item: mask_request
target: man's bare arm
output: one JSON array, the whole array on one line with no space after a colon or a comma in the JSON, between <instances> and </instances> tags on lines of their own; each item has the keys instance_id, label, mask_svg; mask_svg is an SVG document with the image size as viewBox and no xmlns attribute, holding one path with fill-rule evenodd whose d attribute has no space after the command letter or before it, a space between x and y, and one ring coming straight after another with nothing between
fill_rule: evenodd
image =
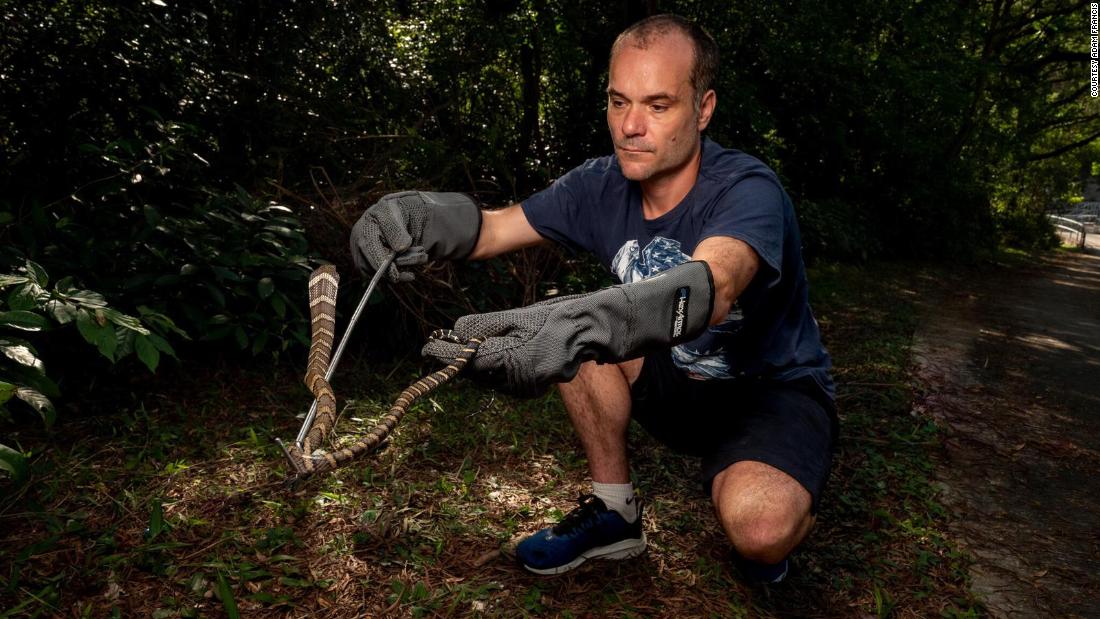
<instances>
[{"instance_id":1,"label":"man's bare arm","mask_svg":"<svg viewBox=\"0 0 1100 619\"><path fill-rule=\"evenodd\" d=\"M507 252L548 242L529 223L519 203L497 210L483 210L481 228L476 246L467 259L472 260L484 260Z\"/></svg>"},{"instance_id":2,"label":"man's bare arm","mask_svg":"<svg viewBox=\"0 0 1100 619\"><path fill-rule=\"evenodd\" d=\"M730 237L716 236L707 238L698 244L692 259L707 262L711 270L714 286L714 297L713 312L710 319L710 325L718 324L727 316L733 304L753 279L759 268L760 261L758 255L746 242Z\"/></svg>"}]
</instances>

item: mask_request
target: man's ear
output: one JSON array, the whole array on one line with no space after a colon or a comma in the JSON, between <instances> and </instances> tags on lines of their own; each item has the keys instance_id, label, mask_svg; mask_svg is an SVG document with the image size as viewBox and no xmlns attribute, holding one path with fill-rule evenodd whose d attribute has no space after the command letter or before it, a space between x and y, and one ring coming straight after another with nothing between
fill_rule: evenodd
<instances>
[{"instance_id":1,"label":"man's ear","mask_svg":"<svg viewBox=\"0 0 1100 619\"><path fill-rule=\"evenodd\" d=\"M716 92L712 89L705 93L700 104L698 116L698 129L700 132L706 129L710 121L716 106Z\"/></svg>"}]
</instances>

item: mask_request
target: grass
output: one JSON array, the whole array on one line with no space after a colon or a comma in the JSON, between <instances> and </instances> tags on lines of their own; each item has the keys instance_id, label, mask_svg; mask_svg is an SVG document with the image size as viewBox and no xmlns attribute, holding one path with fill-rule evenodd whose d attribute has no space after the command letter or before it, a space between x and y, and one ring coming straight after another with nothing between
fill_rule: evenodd
<instances>
[{"instance_id":1,"label":"grass","mask_svg":"<svg viewBox=\"0 0 1100 619\"><path fill-rule=\"evenodd\" d=\"M638 483L648 502L646 523L650 551L634 562L589 564L569 574L548 578L526 574L499 552L502 545L559 517L587 487L585 462L557 397L522 401L494 396L463 381L443 388L415 406L386 450L292 492L279 485L286 468L273 437L292 438L309 399L294 368L207 367L160 379L136 406L63 421L51 435L22 434L23 444L51 445L33 458L32 483L0 499L0 616L79 616L542 616L974 616L982 611L967 592L966 557L945 537L946 519L929 478L939 434L934 424L911 413L915 386L909 379L910 345L916 322L908 266L880 265L870 267L820 266L811 273L815 310L834 358L843 428L839 451L815 532L796 555L796 570L785 584L767 589L745 586L729 569L725 542L694 479L696 463L671 454L636 429L630 438ZM340 431L353 434L428 367L411 362L383 368L348 359L333 384L347 402Z\"/></svg>"}]
</instances>

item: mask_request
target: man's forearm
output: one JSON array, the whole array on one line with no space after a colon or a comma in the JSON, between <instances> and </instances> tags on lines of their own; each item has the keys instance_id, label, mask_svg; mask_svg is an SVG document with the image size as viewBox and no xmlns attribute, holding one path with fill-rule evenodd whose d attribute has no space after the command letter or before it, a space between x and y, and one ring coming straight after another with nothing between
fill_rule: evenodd
<instances>
[{"instance_id":1,"label":"man's forearm","mask_svg":"<svg viewBox=\"0 0 1100 619\"><path fill-rule=\"evenodd\" d=\"M520 204L514 204L503 209L483 210L481 229L478 241L467 260L484 260L511 251L548 242L529 223Z\"/></svg>"},{"instance_id":2,"label":"man's forearm","mask_svg":"<svg viewBox=\"0 0 1100 619\"><path fill-rule=\"evenodd\" d=\"M714 283L714 301L713 312L708 323L712 326L721 322L726 318L733 304L753 279L759 269L760 260L756 253L747 243L731 237L715 236L702 240L691 259L705 261L711 269Z\"/></svg>"}]
</instances>

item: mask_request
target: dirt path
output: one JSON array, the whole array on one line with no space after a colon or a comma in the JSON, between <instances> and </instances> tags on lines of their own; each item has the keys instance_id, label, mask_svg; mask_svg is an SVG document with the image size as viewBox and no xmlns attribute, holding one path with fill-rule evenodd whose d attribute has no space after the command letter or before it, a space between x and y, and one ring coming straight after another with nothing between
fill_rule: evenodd
<instances>
[{"instance_id":1,"label":"dirt path","mask_svg":"<svg viewBox=\"0 0 1100 619\"><path fill-rule=\"evenodd\" d=\"M974 591L985 599L992 615L1014 617L1055 616L1100 617L1100 251L1083 254L1056 253L1030 266L970 271L927 283L921 330L917 334L918 373L927 390L917 405L947 428L945 447L937 474L944 487L944 501L955 515L954 533L976 558L972 571Z\"/></svg>"}]
</instances>

